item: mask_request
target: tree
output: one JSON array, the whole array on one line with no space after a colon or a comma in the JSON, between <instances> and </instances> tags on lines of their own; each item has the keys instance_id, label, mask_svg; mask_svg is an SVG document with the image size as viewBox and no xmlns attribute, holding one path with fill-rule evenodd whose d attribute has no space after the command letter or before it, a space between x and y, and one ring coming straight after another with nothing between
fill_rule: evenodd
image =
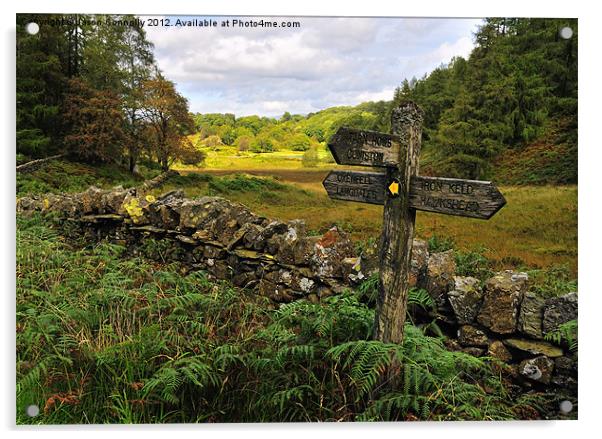
<instances>
[{"instance_id":1,"label":"tree","mask_svg":"<svg viewBox=\"0 0 602 439\"><path fill-rule=\"evenodd\" d=\"M194 129L194 121L189 113L187 100L176 91L174 83L164 78L158 71L154 78L143 82L142 87L144 94L142 113L146 122L151 128L154 135L152 150L163 170L167 171L172 163L181 156L182 152L181 146L183 137Z\"/></svg>"},{"instance_id":2,"label":"tree","mask_svg":"<svg viewBox=\"0 0 602 439\"><path fill-rule=\"evenodd\" d=\"M530 142L545 135L550 126L559 123L571 130L576 129L577 76L576 55L576 39L577 21L570 19L523 19L496 18L486 19L475 35L476 46L467 60L458 57L434 70L428 75L418 80L404 81L395 91L393 105L408 99L415 100L425 111L423 137L423 151L428 152L429 171L457 177L476 178L486 177L496 156L509 149L520 150ZM576 33L570 40L563 40L557 35L563 26L569 26ZM577 139L568 132L567 139Z\"/></svg>"},{"instance_id":3,"label":"tree","mask_svg":"<svg viewBox=\"0 0 602 439\"><path fill-rule=\"evenodd\" d=\"M122 36L125 43L120 63L124 74L123 108L127 123L126 132L128 136L127 149L130 172L134 172L142 149L144 145L142 133L144 120L142 109L144 98L142 86L151 76L155 61L152 51L153 45L146 38L145 32L142 28L134 27L127 27Z\"/></svg>"},{"instance_id":4,"label":"tree","mask_svg":"<svg viewBox=\"0 0 602 439\"><path fill-rule=\"evenodd\" d=\"M276 150L273 140L268 135L264 134L259 134L252 142L250 147L251 151L258 153L272 152Z\"/></svg>"},{"instance_id":5,"label":"tree","mask_svg":"<svg viewBox=\"0 0 602 439\"><path fill-rule=\"evenodd\" d=\"M237 141L238 150L242 152L243 151L248 151L253 140L252 136L247 135L243 135L243 136L238 137L236 143Z\"/></svg>"},{"instance_id":6,"label":"tree","mask_svg":"<svg viewBox=\"0 0 602 439\"><path fill-rule=\"evenodd\" d=\"M179 150L176 155L184 165L194 165L198 166L202 165L206 158L206 154L202 151L194 147L188 138L189 137L183 137L179 145L180 146Z\"/></svg>"},{"instance_id":7,"label":"tree","mask_svg":"<svg viewBox=\"0 0 602 439\"><path fill-rule=\"evenodd\" d=\"M25 24L39 20L36 15L18 14L16 61L16 139L17 153L37 157L43 157L61 150L62 142L60 107L63 101L63 93L67 82L63 57L66 47L65 37L60 27L47 26L41 29L38 35L30 35L25 30Z\"/></svg>"},{"instance_id":8,"label":"tree","mask_svg":"<svg viewBox=\"0 0 602 439\"><path fill-rule=\"evenodd\" d=\"M66 128L65 144L69 152L81 159L92 162L102 161L107 162L112 161L121 156L125 139L125 135L122 128L124 124L124 118L119 97L109 90L96 90L80 79L71 79L69 83L69 88L62 111Z\"/></svg>"},{"instance_id":9,"label":"tree","mask_svg":"<svg viewBox=\"0 0 602 439\"><path fill-rule=\"evenodd\" d=\"M135 26L99 26L88 27L82 38L85 40L83 46L83 57L80 68L81 76L93 87L100 90L110 90L120 96L126 120L124 130L128 138L126 149L130 172L134 172L142 146L142 114L141 109L143 97L142 86L143 82L150 79L154 67L153 46L147 39L143 28ZM117 16L103 16L94 17L98 20L128 20L132 21L135 17L131 15Z\"/></svg>"},{"instance_id":10,"label":"tree","mask_svg":"<svg viewBox=\"0 0 602 439\"><path fill-rule=\"evenodd\" d=\"M290 146L292 150L297 151L306 151L310 149L311 145L310 139L306 135L302 133L297 133L299 134L294 135L290 142Z\"/></svg>"},{"instance_id":11,"label":"tree","mask_svg":"<svg viewBox=\"0 0 602 439\"><path fill-rule=\"evenodd\" d=\"M218 134L220 138L222 143L226 145L233 145L236 139L236 130L233 126L229 125L224 125L219 127Z\"/></svg>"},{"instance_id":12,"label":"tree","mask_svg":"<svg viewBox=\"0 0 602 439\"><path fill-rule=\"evenodd\" d=\"M211 149L216 150L218 146L219 146L223 145L222 141L218 135L213 135L206 138L202 141L202 145L206 147L213 148Z\"/></svg>"}]
</instances>

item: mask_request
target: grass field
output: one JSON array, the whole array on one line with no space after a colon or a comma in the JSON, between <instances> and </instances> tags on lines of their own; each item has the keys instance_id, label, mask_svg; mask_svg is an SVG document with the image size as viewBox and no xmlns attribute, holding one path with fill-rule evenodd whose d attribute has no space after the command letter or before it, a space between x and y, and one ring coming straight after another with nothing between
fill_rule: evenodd
<instances>
[{"instance_id":1,"label":"grass field","mask_svg":"<svg viewBox=\"0 0 602 439\"><path fill-rule=\"evenodd\" d=\"M213 148L200 148L207 155L203 165L205 169L252 169L257 170L266 169L298 169L302 166L301 163L304 152L291 150L283 150L266 153L256 153L248 151L239 151L236 147L223 145ZM317 150L319 162L315 166L321 168L332 166L333 160L331 154L327 151L325 146L321 145ZM197 168L193 166L179 165L174 169L185 170L193 170ZM190 137L194 141L195 137Z\"/></svg>"},{"instance_id":2,"label":"grass field","mask_svg":"<svg viewBox=\"0 0 602 439\"><path fill-rule=\"evenodd\" d=\"M577 185L558 185L554 186L500 186L508 204L489 221L419 212L417 216L416 232L419 237L427 239L433 237L453 239L456 248L467 251L478 250L493 261L496 268L540 268L565 267L575 278L577 274ZM336 201L328 198L321 182L329 170L339 166L329 163L321 163L319 168L302 168L300 159L283 159L284 153L253 154L225 168L177 168L184 177L170 181L156 193L181 187L189 197L209 194L222 196L245 204L262 215L285 220L300 218L305 220L310 230L318 233L336 225L349 232L354 240L359 242L379 239L382 220L382 207L360 203ZM19 196L30 193L82 191L92 184L103 187L121 184L127 187L141 183L141 178L134 179L127 172L111 167L94 167L57 161L34 173L18 176L17 187ZM248 160L255 161L253 167L245 168ZM269 160L273 160L272 168L265 167ZM235 177L236 173L255 177ZM266 160L261 169L259 160Z\"/></svg>"},{"instance_id":3,"label":"grass field","mask_svg":"<svg viewBox=\"0 0 602 439\"><path fill-rule=\"evenodd\" d=\"M577 270L577 186L509 186L500 188L509 203L489 221L421 212L417 213L416 232L418 236L427 239L433 236L452 238L457 248L465 250L483 249L485 256L497 262L498 266L512 268L522 267L545 268L556 266L565 266L576 276ZM327 169L298 169L262 169L200 170L204 174L219 176L241 173L262 177L271 177L287 186L277 190L249 191L233 191L227 194L229 198L246 204L254 210L264 215L284 219L303 218L310 229L320 232L336 224L352 234L355 240L362 241L379 238L382 221L382 207L365 204L332 200L328 198L321 182L328 172ZM208 184L204 183L186 188L187 195L193 196L208 193Z\"/></svg>"}]
</instances>

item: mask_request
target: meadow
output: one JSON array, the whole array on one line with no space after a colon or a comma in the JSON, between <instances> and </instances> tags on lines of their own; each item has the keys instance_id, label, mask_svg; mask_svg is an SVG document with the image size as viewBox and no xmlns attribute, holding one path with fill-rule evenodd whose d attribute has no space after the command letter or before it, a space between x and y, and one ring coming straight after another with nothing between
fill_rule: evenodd
<instances>
[{"instance_id":1,"label":"meadow","mask_svg":"<svg viewBox=\"0 0 602 439\"><path fill-rule=\"evenodd\" d=\"M457 247L464 250L479 250L488 258L495 261L500 268L513 268L528 267L535 268L566 267L575 277L578 269L577 258L577 185L551 185L547 186L499 186L507 201L507 205L488 221L422 212L417 212L416 233L419 238L428 239L434 237L452 239ZM343 168L332 164L324 164L317 168L302 168L299 163L287 163L288 167L268 168L244 167L250 159L244 159L241 163L235 163L227 169L206 168L202 170L182 169L182 174L189 175L195 173L220 177L240 174L265 178L285 184L277 190L266 189L256 192L240 187L228 192L227 197L245 204L263 215L284 219L303 218L310 229L321 232L335 224L351 234L357 242L379 239L382 220L382 207L366 204L333 200L329 199L321 183L330 169ZM185 191L190 197L212 192L209 183L202 182L196 185L186 185ZM174 183L168 183L168 187L175 188Z\"/></svg>"},{"instance_id":2,"label":"meadow","mask_svg":"<svg viewBox=\"0 0 602 439\"><path fill-rule=\"evenodd\" d=\"M182 176L168 181L163 187L155 190L155 195L174 189L183 189L187 196L217 195L243 203L259 214L284 220L303 218L311 232L320 233L335 225L346 231L359 246L379 240L382 220L382 206L332 200L327 195L321 183L330 169L341 168L337 165L321 161L316 168L302 167L301 153L294 151L281 151L276 153L247 154L222 168L214 167L195 168L188 166L175 166ZM577 185L548 185L544 186L499 186L508 204L489 220L482 220L421 212L417 212L416 235L421 239L444 241L462 251L479 253L490 260L493 268L562 270L570 277L576 279L578 271L577 246ZM18 176L17 186L18 196L32 193L81 191L92 185L111 187L118 184L128 187L140 184L145 177L135 177L115 166L89 166L67 161L56 161L33 173ZM160 171L143 169L147 178ZM217 163L230 153L216 154Z\"/></svg>"}]
</instances>

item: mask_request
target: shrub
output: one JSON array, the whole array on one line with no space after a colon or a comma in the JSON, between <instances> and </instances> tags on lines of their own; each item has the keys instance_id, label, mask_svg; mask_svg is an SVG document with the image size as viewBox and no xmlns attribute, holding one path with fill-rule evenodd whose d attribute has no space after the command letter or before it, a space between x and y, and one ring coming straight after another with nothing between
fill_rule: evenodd
<instances>
[{"instance_id":1,"label":"shrub","mask_svg":"<svg viewBox=\"0 0 602 439\"><path fill-rule=\"evenodd\" d=\"M202 140L202 144L203 146L215 149L219 146L223 145L221 138L217 135L212 135Z\"/></svg>"},{"instance_id":2,"label":"shrub","mask_svg":"<svg viewBox=\"0 0 602 439\"><path fill-rule=\"evenodd\" d=\"M180 151L179 158L182 163L186 165L202 166L207 157L205 153L195 148L187 148Z\"/></svg>"},{"instance_id":3,"label":"shrub","mask_svg":"<svg viewBox=\"0 0 602 439\"><path fill-rule=\"evenodd\" d=\"M304 134L300 133L301 134L296 134L292 139L290 143L291 149L295 151L305 151L309 150L311 146L311 142L309 138Z\"/></svg>"},{"instance_id":4,"label":"shrub","mask_svg":"<svg viewBox=\"0 0 602 439\"><path fill-rule=\"evenodd\" d=\"M456 274L460 276L471 276L484 281L493 275L492 264L483 254L487 249L479 248L474 250L465 252L461 251L455 251Z\"/></svg>"},{"instance_id":5,"label":"shrub","mask_svg":"<svg viewBox=\"0 0 602 439\"><path fill-rule=\"evenodd\" d=\"M303 154L302 159L302 166L305 167L317 167L317 166L319 162L318 154L316 149L315 147L308 150Z\"/></svg>"},{"instance_id":6,"label":"shrub","mask_svg":"<svg viewBox=\"0 0 602 439\"><path fill-rule=\"evenodd\" d=\"M64 141L68 151L82 160L89 162L112 162L115 158L120 156L128 139L122 128L124 124L124 115L118 95L110 90L96 90L84 81L79 79L71 79L68 84L68 91L62 111L68 128Z\"/></svg>"},{"instance_id":7,"label":"shrub","mask_svg":"<svg viewBox=\"0 0 602 439\"><path fill-rule=\"evenodd\" d=\"M93 166L81 163L63 160L53 160L41 168L30 173L22 174L17 174L17 194L21 196L30 194L72 192L81 192L93 185L105 188L121 185L125 187L130 187L138 184L146 178L152 178L156 173L145 172L144 177L134 176L125 169L113 164L104 164Z\"/></svg>"},{"instance_id":8,"label":"shrub","mask_svg":"<svg viewBox=\"0 0 602 439\"><path fill-rule=\"evenodd\" d=\"M209 185L210 190L223 194L231 192L262 192L268 190L282 190L286 188L286 186L272 178L262 178L240 174L236 174L233 176L229 176L210 180Z\"/></svg>"},{"instance_id":9,"label":"shrub","mask_svg":"<svg viewBox=\"0 0 602 439\"><path fill-rule=\"evenodd\" d=\"M276 149L275 145L272 139L264 135L260 135L255 138L252 142L250 148L252 152L260 153L271 152L275 151Z\"/></svg>"},{"instance_id":10,"label":"shrub","mask_svg":"<svg viewBox=\"0 0 602 439\"><path fill-rule=\"evenodd\" d=\"M546 297L556 297L573 291L577 291L577 280L574 279L568 266L557 266L549 268L527 271L530 279L530 289L540 295Z\"/></svg>"},{"instance_id":11,"label":"shrub","mask_svg":"<svg viewBox=\"0 0 602 439\"><path fill-rule=\"evenodd\" d=\"M455 248L455 243L452 237L442 237L435 234L428 239L427 245L428 243L429 252L433 253L442 252Z\"/></svg>"},{"instance_id":12,"label":"shrub","mask_svg":"<svg viewBox=\"0 0 602 439\"><path fill-rule=\"evenodd\" d=\"M241 151L248 151L252 142L252 137L250 136L242 136L238 138L236 142L238 146L238 150Z\"/></svg>"}]
</instances>

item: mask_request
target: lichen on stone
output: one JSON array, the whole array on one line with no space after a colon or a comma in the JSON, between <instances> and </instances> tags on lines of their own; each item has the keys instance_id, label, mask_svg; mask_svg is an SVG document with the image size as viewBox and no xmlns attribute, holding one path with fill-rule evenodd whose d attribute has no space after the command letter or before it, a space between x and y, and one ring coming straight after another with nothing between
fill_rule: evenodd
<instances>
[{"instance_id":1,"label":"lichen on stone","mask_svg":"<svg viewBox=\"0 0 602 439\"><path fill-rule=\"evenodd\" d=\"M139 223L143 217L143 212L141 207L140 207L138 199L132 198L131 200L124 202L123 207L135 224Z\"/></svg>"}]
</instances>

